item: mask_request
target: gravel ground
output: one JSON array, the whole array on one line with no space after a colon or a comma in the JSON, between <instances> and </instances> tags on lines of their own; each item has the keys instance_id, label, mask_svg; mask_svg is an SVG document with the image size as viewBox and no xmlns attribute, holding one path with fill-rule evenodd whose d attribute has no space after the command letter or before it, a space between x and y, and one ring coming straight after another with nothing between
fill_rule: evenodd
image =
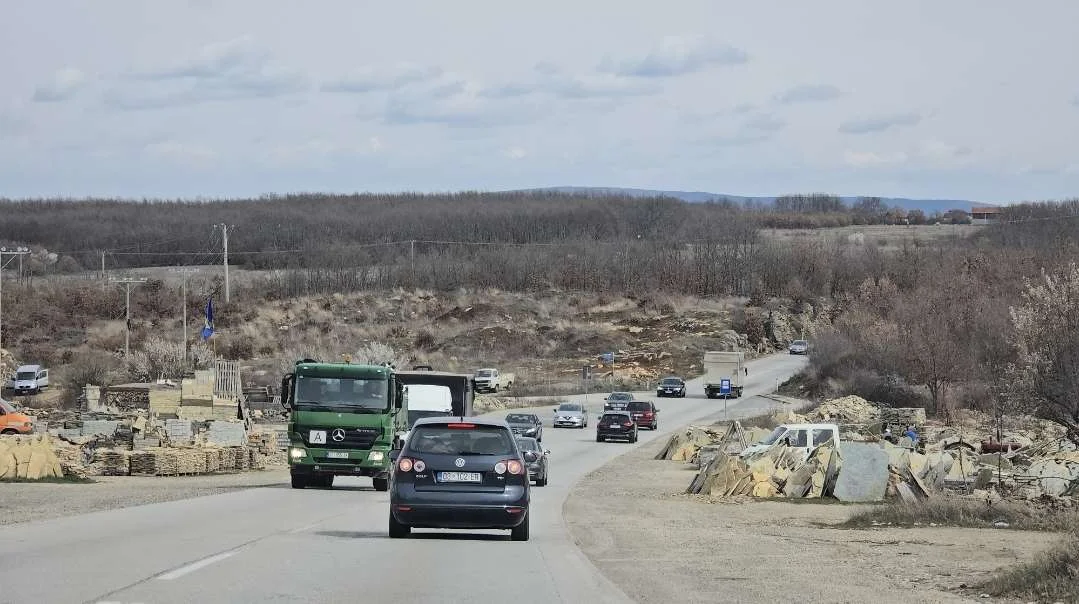
<instances>
[{"instance_id":1,"label":"gravel ground","mask_svg":"<svg viewBox=\"0 0 1079 604\"><path fill-rule=\"evenodd\" d=\"M94 483L0 483L0 525L20 523L99 511L222 493L242 489L288 483L288 470L286 465L263 470L238 473L194 476L160 477L104 476L94 478Z\"/></svg>"},{"instance_id":2,"label":"gravel ground","mask_svg":"<svg viewBox=\"0 0 1079 604\"><path fill-rule=\"evenodd\" d=\"M817 525L840 523L861 506L836 503L793 503L777 501L713 502L704 497L682 495L695 473L690 466L677 462L652 459L663 443L642 446L585 477L567 499L563 513L574 540L601 571L638 602L855 602L878 601L932 602L971 602L956 589L963 583L973 584L987 577L994 569L1016 563L1049 546L1057 538L1051 534L1005 530L942 528L849 530Z\"/></svg>"}]
</instances>

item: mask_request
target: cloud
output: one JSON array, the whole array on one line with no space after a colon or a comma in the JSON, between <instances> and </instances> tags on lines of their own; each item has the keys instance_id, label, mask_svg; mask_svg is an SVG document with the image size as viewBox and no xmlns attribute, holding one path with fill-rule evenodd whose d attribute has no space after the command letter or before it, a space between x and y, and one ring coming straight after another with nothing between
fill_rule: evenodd
<instances>
[{"instance_id":1,"label":"cloud","mask_svg":"<svg viewBox=\"0 0 1079 604\"><path fill-rule=\"evenodd\" d=\"M81 70L74 68L64 68L55 72L49 82L39 86L35 90L32 98L36 102L60 102L72 99L87 84L88 78Z\"/></svg>"},{"instance_id":2,"label":"cloud","mask_svg":"<svg viewBox=\"0 0 1079 604\"><path fill-rule=\"evenodd\" d=\"M481 127L529 123L547 116L548 112L545 104L532 100L516 99L510 100L489 98L475 85L469 84L453 94L444 94L444 90L427 90L408 93L394 93L388 100L383 118L386 123L400 125L437 124L464 127Z\"/></svg>"},{"instance_id":3,"label":"cloud","mask_svg":"<svg viewBox=\"0 0 1079 604\"><path fill-rule=\"evenodd\" d=\"M208 147L201 145L181 142L170 139L146 144L143 148L143 152L148 156L162 159L191 166L206 165L218 159L218 154Z\"/></svg>"},{"instance_id":4,"label":"cloud","mask_svg":"<svg viewBox=\"0 0 1079 604\"><path fill-rule=\"evenodd\" d=\"M153 109L197 104L206 102L251 99L272 99L308 89L308 79L300 72L275 64L267 52L257 47L249 35L229 41L207 45L193 58L159 69L130 72L121 78L122 84L107 91L104 99L107 105L126 110Z\"/></svg>"},{"instance_id":5,"label":"cloud","mask_svg":"<svg viewBox=\"0 0 1079 604\"><path fill-rule=\"evenodd\" d=\"M836 86L825 84L819 84L815 85L803 84L791 88L781 93L776 95L775 100L783 104L791 104L807 102L816 102L833 100L841 96L842 92Z\"/></svg>"},{"instance_id":6,"label":"cloud","mask_svg":"<svg viewBox=\"0 0 1079 604\"><path fill-rule=\"evenodd\" d=\"M399 63L390 67L368 67L362 68L340 79L323 83L319 89L324 92L335 93L356 93L360 94L372 92L397 90L413 84L431 83L444 75L442 68L431 66L423 66L411 63Z\"/></svg>"},{"instance_id":7,"label":"cloud","mask_svg":"<svg viewBox=\"0 0 1079 604\"><path fill-rule=\"evenodd\" d=\"M775 133L785 128L787 124L786 121L771 114L763 114L749 119L743 124L743 128L748 131L756 131L766 133Z\"/></svg>"},{"instance_id":8,"label":"cloud","mask_svg":"<svg viewBox=\"0 0 1079 604\"><path fill-rule=\"evenodd\" d=\"M522 147L518 146L513 146L503 150L503 155L508 158L513 159L521 159L527 156L527 150Z\"/></svg>"},{"instance_id":9,"label":"cloud","mask_svg":"<svg viewBox=\"0 0 1079 604\"><path fill-rule=\"evenodd\" d=\"M710 37L698 35L694 36L665 36L657 46L645 55L616 60L608 56L600 64L599 71L625 77L658 78L672 77L696 72L713 67L740 65L748 62L749 58L745 51Z\"/></svg>"},{"instance_id":10,"label":"cloud","mask_svg":"<svg viewBox=\"0 0 1079 604\"><path fill-rule=\"evenodd\" d=\"M550 63L539 63L534 69L535 74L531 80L523 82L510 82L496 86L484 88L480 94L493 99L522 97L532 95L548 95L565 100L604 99L652 95L662 92L662 87L653 83L637 81L609 74L597 74L575 75L566 73Z\"/></svg>"},{"instance_id":11,"label":"cloud","mask_svg":"<svg viewBox=\"0 0 1079 604\"><path fill-rule=\"evenodd\" d=\"M905 163L908 159L908 155L903 152L883 153L851 151L849 150L844 153L843 158L845 162L849 165L857 167L875 167L900 164Z\"/></svg>"},{"instance_id":12,"label":"cloud","mask_svg":"<svg viewBox=\"0 0 1079 604\"><path fill-rule=\"evenodd\" d=\"M847 121L839 125L838 131L847 134L865 134L881 132L892 128L916 125L922 121L922 116L916 113L907 113Z\"/></svg>"}]
</instances>

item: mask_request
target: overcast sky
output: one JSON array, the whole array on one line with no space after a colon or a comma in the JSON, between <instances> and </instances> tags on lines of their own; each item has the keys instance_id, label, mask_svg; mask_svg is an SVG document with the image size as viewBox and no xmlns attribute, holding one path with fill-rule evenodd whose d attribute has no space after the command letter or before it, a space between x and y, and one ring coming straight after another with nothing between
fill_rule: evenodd
<instances>
[{"instance_id":1,"label":"overcast sky","mask_svg":"<svg viewBox=\"0 0 1079 604\"><path fill-rule=\"evenodd\" d=\"M0 26L0 196L243 196L292 191L402 191L488 190L559 185L621 186L762 195L802 192L969 199L993 202L1079 196L1079 35L1079 3L1074 0L904 0L783 0L774 2L578 0L535 3L413 0L408 2L233 0L76 1L8 2Z\"/></svg>"}]
</instances>

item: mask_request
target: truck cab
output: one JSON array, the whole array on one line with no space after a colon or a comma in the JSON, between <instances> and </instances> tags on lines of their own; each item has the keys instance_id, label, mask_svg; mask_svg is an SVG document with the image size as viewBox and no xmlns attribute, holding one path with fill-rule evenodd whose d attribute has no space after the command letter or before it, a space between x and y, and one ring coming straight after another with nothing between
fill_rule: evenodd
<instances>
[{"instance_id":1,"label":"truck cab","mask_svg":"<svg viewBox=\"0 0 1079 604\"><path fill-rule=\"evenodd\" d=\"M49 386L49 371L39 365L23 365L18 368L10 383L11 390L16 394L20 395L35 394Z\"/></svg>"},{"instance_id":2,"label":"truck cab","mask_svg":"<svg viewBox=\"0 0 1079 604\"><path fill-rule=\"evenodd\" d=\"M805 458L816 448L825 444L831 444L838 450L840 445L839 434L839 428L837 424L783 424L775 428L770 435L757 443L753 443L741 452L738 456L745 458L778 445L791 447L800 450Z\"/></svg>"},{"instance_id":3,"label":"truck cab","mask_svg":"<svg viewBox=\"0 0 1079 604\"><path fill-rule=\"evenodd\" d=\"M404 386L389 366L342 363L320 363L310 358L296 363L294 370L283 378L281 386L281 404L288 410L289 462L292 488L331 487L335 476L370 476L375 490L385 492L388 488L390 465L389 452L400 444L399 436L407 427L407 401Z\"/></svg>"}]
</instances>

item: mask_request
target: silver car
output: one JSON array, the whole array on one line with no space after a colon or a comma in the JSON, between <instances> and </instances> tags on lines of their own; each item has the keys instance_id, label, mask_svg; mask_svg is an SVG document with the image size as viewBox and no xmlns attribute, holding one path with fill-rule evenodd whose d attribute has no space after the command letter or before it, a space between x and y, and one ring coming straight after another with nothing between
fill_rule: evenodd
<instances>
[{"instance_id":1,"label":"silver car","mask_svg":"<svg viewBox=\"0 0 1079 604\"><path fill-rule=\"evenodd\" d=\"M805 340L793 340L789 346L789 354L797 354L804 355L808 353L808 342Z\"/></svg>"},{"instance_id":2,"label":"silver car","mask_svg":"<svg viewBox=\"0 0 1079 604\"><path fill-rule=\"evenodd\" d=\"M554 409L553 427L565 427L584 428L588 426L588 412L581 403L564 402Z\"/></svg>"}]
</instances>

